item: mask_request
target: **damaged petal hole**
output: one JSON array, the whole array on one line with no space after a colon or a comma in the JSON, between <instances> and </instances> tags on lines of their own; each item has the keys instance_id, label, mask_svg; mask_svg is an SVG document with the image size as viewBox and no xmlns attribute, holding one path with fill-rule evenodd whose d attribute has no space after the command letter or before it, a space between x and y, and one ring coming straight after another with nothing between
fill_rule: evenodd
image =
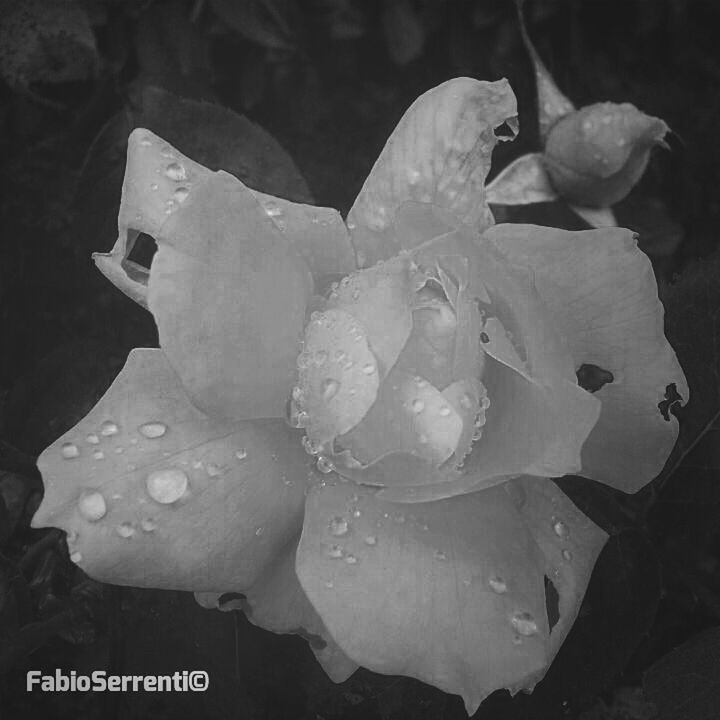
<instances>
[{"instance_id":1,"label":"damaged petal hole","mask_svg":"<svg viewBox=\"0 0 720 720\"><path fill-rule=\"evenodd\" d=\"M146 281L146 273L141 272L149 270L153 258L157 249L156 241L152 236L145 233L129 230L126 255L121 264L128 274L133 280ZM139 277L141 274L143 278Z\"/></svg>"},{"instance_id":2,"label":"damaged petal hole","mask_svg":"<svg viewBox=\"0 0 720 720\"><path fill-rule=\"evenodd\" d=\"M552 580L544 575L545 602L547 617L548 617L549 631L551 632L559 620L559 594Z\"/></svg>"},{"instance_id":3,"label":"damaged petal hole","mask_svg":"<svg viewBox=\"0 0 720 720\"><path fill-rule=\"evenodd\" d=\"M675 416L674 408L678 405L682 406L683 400L682 396L678 393L676 383L671 383L666 386L664 398L657 406L665 421L670 421L670 415L671 411Z\"/></svg>"},{"instance_id":4,"label":"damaged petal hole","mask_svg":"<svg viewBox=\"0 0 720 720\"><path fill-rule=\"evenodd\" d=\"M590 393L594 393L601 389L604 385L614 382L614 377L611 372L592 364L582 364L576 371L577 382L580 387Z\"/></svg>"}]
</instances>

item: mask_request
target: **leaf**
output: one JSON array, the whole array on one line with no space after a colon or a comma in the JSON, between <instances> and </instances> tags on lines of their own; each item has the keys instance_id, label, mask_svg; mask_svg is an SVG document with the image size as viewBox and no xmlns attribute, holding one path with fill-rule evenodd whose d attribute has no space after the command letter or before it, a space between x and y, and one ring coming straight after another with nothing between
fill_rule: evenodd
<instances>
[{"instance_id":1,"label":"leaf","mask_svg":"<svg viewBox=\"0 0 720 720\"><path fill-rule=\"evenodd\" d=\"M646 697L657 706L659 720L715 720L720 706L720 626L705 630L666 655L651 666L644 675L643 686Z\"/></svg>"},{"instance_id":2,"label":"leaf","mask_svg":"<svg viewBox=\"0 0 720 720\"><path fill-rule=\"evenodd\" d=\"M288 0L210 0L210 5L218 16L233 29L247 39L266 48L282 50L292 50L295 46L292 12L294 8Z\"/></svg>"}]
</instances>

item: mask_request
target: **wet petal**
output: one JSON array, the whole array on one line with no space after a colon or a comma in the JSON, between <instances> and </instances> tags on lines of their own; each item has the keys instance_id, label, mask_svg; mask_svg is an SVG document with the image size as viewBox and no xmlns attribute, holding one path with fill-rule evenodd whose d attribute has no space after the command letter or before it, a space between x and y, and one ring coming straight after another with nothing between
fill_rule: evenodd
<instances>
[{"instance_id":1,"label":"wet petal","mask_svg":"<svg viewBox=\"0 0 720 720\"><path fill-rule=\"evenodd\" d=\"M193 189L183 205L173 212L156 235L158 250L153 259L149 285L149 305L158 325L160 343L195 403L203 410L229 420L284 416L295 373L295 362L313 282L304 261L243 184L222 171L210 176L204 183Z\"/></svg>"},{"instance_id":2,"label":"wet petal","mask_svg":"<svg viewBox=\"0 0 720 720\"><path fill-rule=\"evenodd\" d=\"M218 591L228 587L242 589L251 585L298 531L302 521L307 463L296 436L282 421L242 422L230 425L210 419L193 406L161 350L140 349L132 351L124 368L95 408L76 426L43 452L38 462L45 484L45 497L33 521L33 526L56 525L67 532L72 559L94 579L117 584L170 589Z\"/></svg>"},{"instance_id":3,"label":"wet petal","mask_svg":"<svg viewBox=\"0 0 720 720\"><path fill-rule=\"evenodd\" d=\"M577 371L582 364L591 364L611 373L614 380L594 393L602 402L602 413L582 451L582 474L627 492L635 492L660 472L677 438L679 424L672 414L666 421L658 408L668 384L675 383L684 402L689 393L684 374L671 347L664 336L663 313L650 261L636 246L629 230L609 229L573 232L528 225L500 225L485 235L513 262L532 269L538 291L549 309L555 325L566 338Z\"/></svg>"},{"instance_id":4,"label":"wet petal","mask_svg":"<svg viewBox=\"0 0 720 720\"><path fill-rule=\"evenodd\" d=\"M252 587L244 591L243 598L238 601L239 608L243 610L250 621L257 626L279 634L298 634L306 639L316 657L332 680L339 683L347 679L358 667L342 651L332 637L307 597L299 583L295 569L295 558L299 538L295 538L269 566ZM199 603L208 609L221 608L219 602L223 593L206 593L197 598Z\"/></svg>"},{"instance_id":5,"label":"wet petal","mask_svg":"<svg viewBox=\"0 0 720 720\"><path fill-rule=\"evenodd\" d=\"M462 695L471 714L483 699L497 688L533 686L531 679L546 668L550 650L544 592L545 560L508 493L501 486L465 497L409 506L378 501L372 490L344 483L313 489L308 497L306 521L297 555L297 569L301 585L344 652L358 664L380 673L410 675L449 692Z\"/></svg>"},{"instance_id":6,"label":"wet petal","mask_svg":"<svg viewBox=\"0 0 720 720\"><path fill-rule=\"evenodd\" d=\"M397 254L400 248L393 232L393 218L399 206L406 201L431 203L447 210L459 220L480 231L494 222L485 201L483 187L490 165L491 153L498 140L494 130L507 121L515 134L516 100L506 79L492 83L457 77L425 93L407 111L387 142L348 215L348 223L360 267Z\"/></svg>"},{"instance_id":7,"label":"wet petal","mask_svg":"<svg viewBox=\"0 0 720 720\"><path fill-rule=\"evenodd\" d=\"M441 464L455 452L463 430L463 419L443 394L425 379L393 369L385 380L374 404L360 423L347 434L338 438L338 442L350 451L354 458L364 464L369 464L388 454L395 452L407 452L437 465Z\"/></svg>"}]
</instances>

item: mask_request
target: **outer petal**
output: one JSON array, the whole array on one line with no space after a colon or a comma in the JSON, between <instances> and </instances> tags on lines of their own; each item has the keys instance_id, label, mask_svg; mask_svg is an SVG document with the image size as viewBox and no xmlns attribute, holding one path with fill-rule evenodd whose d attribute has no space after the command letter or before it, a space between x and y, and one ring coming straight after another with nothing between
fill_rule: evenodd
<instances>
[{"instance_id":1,"label":"outer petal","mask_svg":"<svg viewBox=\"0 0 720 720\"><path fill-rule=\"evenodd\" d=\"M668 384L675 383L682 398L687 401L689 392L684 374L671 347L664 336L662 310L650 261L637 247L629 230L609 229L573 232L528 225L500 225L490 230L485 236L513 262L530 268L534 274L537 289L551 313L555 326L566 338L577 369L584 364L593 364L612 373L614 380L594 393L603 402L600 418L582 450L582 474L627 492L637 491L660 472L677 438L678 426L674 415L665 420L658 408Z\"/></svg>"},{"instance_id":2,"label":"outer petal","mask_svg":"<svg viewBox=\"0 0 720 720\"><path fill-rule=\"evenodd\" d=\"M465 78L455 78L425 93L409 108L392 134L376 162L348 216L348 223L360 267L396 255L400 248L392 232L392 222L396 211L403 202L410 200L432 203L449 211L459 219L474 228L481 230L492 224L493 218L485 201L483 187L490 165L491 153L498 140L494 130L507 121L514 133L516 129L516 100L506 79L491 83Z\"/></svg>"},{"instance_id":3,"label":"outer petal","mask_svg":"<svg viewBox=\"0 0 720 720\"><path fill-rule=\"evenodd\" d=\"M142 349L131 352L125 367L97 406L78 425L46 449L37 461L46 485L45 498L33 521L35 527L51 524L66 530L73 560L95 579L118 584L158 588L215 591L229 587L242 589L251 586L296 533L301 523L307 466L305 456L292 433L282 421L243 422L230 425L211 420L193 406L161 350Z\"/></svg>"},{"instance_id":4,"label":"outer petal","mask_svg":"<svg viewBox=\"0 0 720 720\"><path fill-rule=\"evenodd\" d=\"M149 130L138 128L131 133L128 139L127 161L118 221L118 240L110 253L95 253L93 257L99 269L120 289L137 302L147 307L148 270L127 258L140 232L156 237L167 218L167 210L183 202L192 187L204 182L215 173L184 155ZM298 251L308 265L317 283L327 274L348 273L355 269L354 256L348 233L338 212L332 209L296 203L248 188L275 225ZM169 176L164 172L172 160L181 169Z\"/></svg>"},{"instance_id":5,"label":"outer petal","mask_svg":"<svg viewBox=\"0 0 720 720\"><path fill-rule=\"evenodd\" d=\"M330 678L336 682L343 682L359 667L342 652L327 630L299 583L295 569L295 557L299 538L294 538L284 550L268 567L255 584L244 592L244 598L238 603L252 623L267 630L280 634L292 633L300 635L309 641L310 647ZM219 602L222 594L208 593L196 598L203 607L223 609Z\"/></svg>"},{"instance_id":6,"label":"outer petal","mask_svg":"<svg viewBox=\"0 0 720 720\"><path fill-rule=\"evenodd\" d=\"M191 190L181 207L172 213L157 235L158 250L151 265L148 300L159 329L160 343L195 403L203 410L229 420L284 416L295 373L295 363L305 318L305 308L313 286L307 266L243 184L222 170Z\"/></svg>"},{"instance_id":7,"label":"outer petal","mask_svg":"<svg viewBox=\"0 0 720 720\"><path fill-rule=\"evenodd\" d=\"M341 648L359 664L381 673L409 675L464 697L468 712L472 714L485 696L499 688L531 688L544 671L572 622L585 589L589 572L604 535L588 522L557 489L545 480L535 480L525 487L517 482L457 498L409 506L377 500L374 491L347 483L317 487L308 496L306 521L298 552L297 566L300 582ZM546 576L556 584L560 600L560 621L551 635L549 631L544 584ZM578 547L580 556L576 566L561 553ZM587 542L593 541L593 552L585 552ZM549 502L535 504L536 496ZM553 528L562 528L562 538Z\"/></svg>"}]
</instances>

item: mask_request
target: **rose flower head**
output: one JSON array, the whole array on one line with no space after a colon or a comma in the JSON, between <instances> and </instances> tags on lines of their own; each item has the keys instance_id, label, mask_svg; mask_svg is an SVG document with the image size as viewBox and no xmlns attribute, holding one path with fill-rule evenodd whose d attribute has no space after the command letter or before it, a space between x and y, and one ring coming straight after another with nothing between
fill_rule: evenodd
<instances>
[{"instance_id":1,"label":"rose flower head","mask_svg":"<svg viewBox=\"0 0 720 720\"><path fill-rule=\"evenodd\" d=\"M685 377L665 336L653 270L628 231L617 228L572 232L528 225L495 225L483 188L500 125L516 130L516 100L508 83L456 78L425 93L407 110L376 162L345 221L332 209L299 204L255 191L224 171L211 172L143 128L130 134L117 242L111 253L95 256L96 264L114 283L154 315L161 347L135 349L107 393L83 420L44 451L39 461L47 492L33 522L66 530L72 560L97 580L125 585L194 591L202 605L214 607L222 593L244 593L243 607L252 622L273 632L313 635L312 649L332 679L342 682L360 665L380 673L408 675L463 697L469 714L496 688L530 689L543 677L574 621L606 534L582 513L550 478L576 473L633 493L659 473L677 437L677 422L657 409L669 382L687 399ZM127 258L140 232L154 237L158 248L148 272ZM548 619L546 584L554 585L559 617Z\"/></svg>"}]
</instances>

